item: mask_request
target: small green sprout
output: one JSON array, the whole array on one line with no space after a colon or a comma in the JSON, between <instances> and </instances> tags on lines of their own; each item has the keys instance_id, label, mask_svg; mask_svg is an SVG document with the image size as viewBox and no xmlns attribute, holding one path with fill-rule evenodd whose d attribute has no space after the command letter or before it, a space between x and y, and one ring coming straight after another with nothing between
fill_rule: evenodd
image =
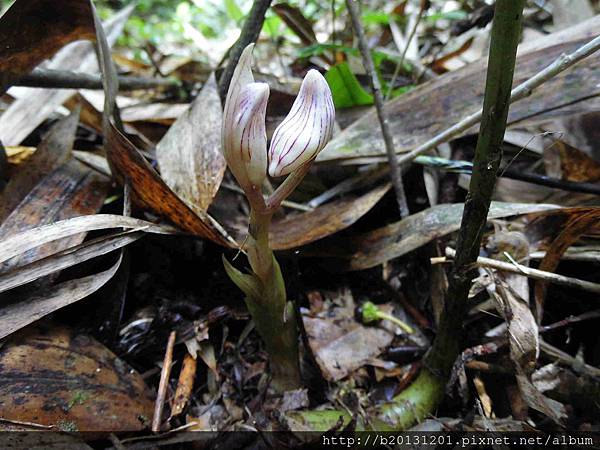
<instances>
[{"instance_id":1,"label":"small green sprout","mask_svg":"<svg viewBox=\"0 0 600 450\"><path fill-rule=\"evenodd\" d=\"M384 312L379 309L373 302L368 301L363 304L361 310L361 318L364 324L370 323L381 320L388 320L397 325L404 331L408 334L414 334L414 329L410 326L401 320L390 314Z\"/></svg>"}]
</instances>

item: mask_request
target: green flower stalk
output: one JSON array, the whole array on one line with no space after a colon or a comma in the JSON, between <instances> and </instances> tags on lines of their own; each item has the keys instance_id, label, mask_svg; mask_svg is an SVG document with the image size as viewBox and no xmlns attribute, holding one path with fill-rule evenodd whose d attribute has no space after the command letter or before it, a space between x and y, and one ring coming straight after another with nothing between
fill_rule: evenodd
<instances>
[{"instance_id":1,"label":"green flower stalk","mask_svg":"<svg viewBox=\"0 0 600 450\"><path fill-rule=\"evenodd\" d=\"M229 167L248 199L251 211L250 215L249 234L244 246L251 269L250 273L242 273L223 258L225 269L231 279L246 294L245 301L270 356L273 389L280 392L300 387L298 340L295 312L292 302L287 302L284 280L279 266L269 245L269 229L273 213L300 183L308 171L314 159L332 137L335 113L330 89L321 74L315 70L308 71L289 114L275 131L268 152L266 134L265 115L269 92L268 84L255 82L251 70L253 43L243 51L233 75L225 104L222 131L222 149ZM272 177L287 176L274 193L266 199L262 193L262 186L267 176L267 170Z\"/></svg>"}]
</instances>

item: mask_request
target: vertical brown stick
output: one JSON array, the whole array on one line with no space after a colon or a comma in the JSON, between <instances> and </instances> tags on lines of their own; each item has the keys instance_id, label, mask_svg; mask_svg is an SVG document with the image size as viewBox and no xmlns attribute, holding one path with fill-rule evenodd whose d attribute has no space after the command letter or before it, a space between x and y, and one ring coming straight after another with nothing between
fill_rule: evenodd
<instances>
[{"instance_id":1,"label":"vertical brown stick","mask_svg":"<svg viewBox=\"0 0 600 450\"><path fill-rule=\"evenodd\" d=\"M162 420L162 416L168 384L173 356L173 348L175 343L176 333L177 332L173 331L170 334L167 345L164 358L155 406L152 424L152 432L159 432Z\"/></svg>"},{"instance_id":2,"label":"vertical brown stick","mask_svg":"<svg viewBox=\"0 0 600 450\"><path fill-rule=\"evenodd\" d=\"M350 15L362 57L364 66L369 76L373 93L377 113L380 124L385 145L390 168L391 177L395 192L401 217L406 217L410 214L408 208L405 192L400 169L394 148L393 139L390 131L386 113L384 109L384 101L379 80L377 76L372 58L367 43L361 21L359 9L356 0L346 0L346 4Z\"/></svg>"}]
</instances>

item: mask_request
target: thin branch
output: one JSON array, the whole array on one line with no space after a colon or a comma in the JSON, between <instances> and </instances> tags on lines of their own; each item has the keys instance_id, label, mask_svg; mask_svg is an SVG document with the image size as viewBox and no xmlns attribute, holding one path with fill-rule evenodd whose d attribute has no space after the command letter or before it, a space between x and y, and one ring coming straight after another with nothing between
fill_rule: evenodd
<instances>
[{"instance_id":1,"label":"thin branch","mask_svg":"<svg viewBox=\"0 0 600 450\"><path fill-rule=\"evenodd\" d=\"M582 60L591 55L600 49L600 35L586 44L569 54L563 54L551 64L541 71L512 90L510 97L510 103L520 100L532 94L534 90L550 79ZM481 121L482 119L483 110L481 109L466 117L456 124L437 135L411 151L401 156L398 161L401 164L411 161L419 155L433 149L443 143L464 132Z\"/></svg>"},{"instance_id":2,"label":"thin branch","mask_svg":"<svg viewBox=\"0 0 600 450\"><path fill-rule=\"evenodd\" d=\"M159 432L161 427L163 410L166 396L173 357L173 349L175 344L176 332L172 331L169 336L162 367L157 396L155 404L154 414L152 424L152 432Z\"/></svg>"},{"instance_id":3,"label":"thin branch","mask_svg":"<svg viewBox=\"0 0 600 450\"><path fill-rule=\"evenodd\" d=\"M74 89L92 89L96 90L103 89L102 80L100 75L68 71L45 69L36 68L30 73L22 77L12 85L37 88ZM160 87L174 87L178 85L178 81L171 79L149 78L145 77L123 76L119 76L119 90L153 89Z\"/></svg>"},{"instance_id":4,"label":"thin branch","mask_svg":"<svg viewBox=\"0 0 600 450\"><path fill-rule=\"evenodd\" d=\"M270 6L272 0L254 0L252 7L248 14L238 39L229 51L229 60L219 80L219 92L221 99L225 98L236 66L244 48L251 43L257 41L264 22L266 12Z\"/></svg>"},{"instance_id":5,"label":"thin branch","mask_svg":"<svg viewBox=\"0 0 600 450\"><path fill-rule=\"evenodd\" d=\"M483 233L502 155L502 144L506 127L517 49L521 31L522 14L525 0L496 0L492 30L484 99L482 122L474 157L473 170L458 237L455 261L449 279L449 287L444 310L441 316L437 334L432 347L426 358L425 363L433 373L445 379L449 375L456 356L460 354L462 343L462 322L468 307L467 299L473 277L473 265L478 257Z\"/></svg>"},{"instance_id":6,"label":"thin branch","mask_svg":"<svg viewBox=\"0 0 600 450\"><path fill-rule=\"evenodd\" d=\"M515 262L509 263L485 257L478 257L475 263L478 266L491 268L499 270L523 275L533 279L547 281L551 283L561 285L595 293L600 293L600 284L561 275L550 272L540 270L519 264ZM454 258L456 254L455 250L450 248L446 248L445 252L448 258ZM436 262L446 262L436 258Z\"/></svg>"},{"instance_id":7,"label":"thin branch","mask_svg":"<svg viewBox=\"0 0 600 450\"><path fill-rule=\"evenodd\" d=\"M588 193L598 195L600 195L600 184L583 182L576 182L554 178L539 174L523 172L517 169L508 168L499 170L497 177L512 179L572 192ZM450 172L458 173L471 174L472 170L472 163L468 161L454 160L430 156L418 156L414 159L414 163Z\"/></svg>"},{"instance_id":8,"label":"thin branch","mask_svg":"<svg viewBox=\"0 0 600 450\"><path fill-rule=\"evenodd\" d=\"M359 9L356 0L346 0L346 4L350 15L362 57L364 66L370 80L377 112L385 145L390 167L392 183L394 187L401 217L406 217L410 214L408 207L403 183L399 163L394 148L393 139L390 131L386 113L384 109L384 102L379 79L378 79L370 51L368 47L361 21Z\"/></svg>"}]
</instances>

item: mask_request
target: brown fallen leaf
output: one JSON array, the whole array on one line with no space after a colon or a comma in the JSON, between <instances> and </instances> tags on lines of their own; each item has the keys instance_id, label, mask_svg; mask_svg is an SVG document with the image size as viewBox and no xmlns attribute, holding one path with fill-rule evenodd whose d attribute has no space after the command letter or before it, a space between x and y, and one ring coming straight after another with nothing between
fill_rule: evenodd
<instances>
[{"instance_id":1,"label":"brown fallen leaf","mask_svg":"<svg viewBox=\"0 0 600 450\"><path fill-rule=\"evenodd\" d=\"M488 58L484 58L459 70L447 73L431 82L423 84L391 101L387 108L390 128L398 153L411 150L480 108L483 100L484 82ZM545 83L529 97L510 106L509 124L522 126L529 123L539 123L569 114L600 110L600 73L595 69L600 63L600 53L595 53L583 62ZM600 25L600 16L596 16L577 26L536 40L535 47L522 48L519 54L513 84L519 84L544 68L563 53L573 51L597 35L597 30ZM376 113L372 110L333 139L317 157L317 161L323 161L371 156L386 156ZM478 127L466 132L476 132Z\"/></svg>"},{"instance_id":2,"label":"brown fallen leaf","mask_svg":"<svg viewBox=\"0 0 600 450\"><path fill-rule=\"evenodd\" d=\"M69 159L75 137L76 128L79 121L79 110L77 109L68 116L59 121L53 126L35 151L11 178L5 189L0 196L0 223L2 223L6 218L38 183L51 172Z\"/></svg>"},{"instance_id":3,"label":"brown fallen leaf","mask_svg":"<svg viewBox=\"0 0 600 450\"><path fill-rule=\"evenodd\" d=\"M226 168L226 163L220 149L222 113L221 103L214 74L212 74L197 97L182 116L172 125L156 147L156 153L161 175L167 185L194 211L201 214L206 211L218 190Z\"/></svg>"},{"instance_id":4,"label":"brown fallen leaf","mask_svg":"<svg viewBox=\"0 0 600 450\"><path fill-rule=\"evenodd\" d=\"M109 180L84 166L84 165L72 159L56 169L38 183L7 218L0 228L0 235L5 239L10 236L28 229L77 216L92 214L96 213L102 205L109 188ZM65 239L48 244L22 256L18 259L2 265L5 270L18 264L25 264L57 252L71 246L79 244L83 241L85 234L70 235Z\"/></svg>"},{"instance_id":5,"label":"brown fallen leaf","mask_svg":"<svg viewBox=\"0 0 600 450\"><path fill-rule=\"evenodd\" d=\"M600 180L600 163L583 152L561 141L556 141L556 145L560 156L560 161L562 174L562 178L566 180L580 182L587 182Z\"/></svg>"},{"instance_id":6,"label":"brown fallen leaf","mask_svg":"<svg viewBox=\"0 0 600 450\"><path fill-rule=\"evenodd\" d=\"M390 183L378 187L359 197L341 199L321 206L312 211L287 216L283 219L274 222L271 227L270 234L270 243L272 248L276 250L290 249L311 243L349 227L369 211L390 189Z\"/></svg>"},{"instance_id":7,"label":"brown fallen leaf","mask_svg":"<svg viewBox=\"0 0 600 450\"><path fill-rule=\"evenodd\" d=\"M40 226L0 239L0 264L43 244L78 234L96 230L119 228L137 229L145 232L163 234L177 234L177 229L166 225L158 225L146 221L125 216L105 214L97 214L77 217Z\"/></svg>"},{"instance_id":8,"label":"brown fallen leaf","mask_svg":"<svg viewBox=\"0 0 600 450\"><path fill-rule=\"evenodd\" d=\"M335 294L337 304L322 314L303 314L303 321L310 348L323 375L328 381L335 381L341 379L379 355L386 347L390 345L394 337L393 327L384 322L375 326L365 326L357 322L354 318L354 310L355 306L353 296L349 290L345 290ZM378 305L380 309L389 313L392 309L392 305Z\"/></svg>"},{"instance_id":9,"label":"brown fallen leaf","mask_svg":"<svg viewBox=\"0 0 600 450\"><path fill-rule=\"evenodd\" d=\"M0 20L0 41L4 43L0 51L0 61L6 61L9 65L5 88L13 81L53 55L60 48L72 41L82 39L95 40L93 5L89 0L17 0ZM0 118L0 139L7 145L18 145L58 107L75 94L76 90L66 89L27 89L25 93L10 105ZM57 53L46 68L62 70L76 70L82 72L97 72L96 56L92 45L88 42L77 42L69 45ZM114 44L135 5L131 5L116 13L106 24L109 43ZM3 67L0 73L5 73Z\"/></svg>"},{"instance_id":10,"label":"brown fallen leaf","mask_svg":"<svg viewBox=\"0 0 600 450\"><path fill-rule=\"evenodd\" d=\"M283 2L272 5L271 8L282 20L301 40L305 46L309 46L318 43L316 36L311 23L303 14L301 9L286 2Z\"/></svg>"},{"instance_id":11,"label":"brown fallen leaf","mask_svg":"<svg viewBox=\"0 0 600 450\"><path fill-rule=\"evenodd\" d=\"M152 414L153 400L141 377L102 345L88 336L75 334L66 328L46 326L28 328L6 341L0 350L0 364L3 369L0 375L0 416L6 419L31 422L70 431L90 431L103 432L136 431L145 429Z\"/></svg>"},{"instance_id":12,"label":"brown fallen leaf","mask_svg":"<svg viewBox=\"0 0 600 450\"><path fill-rule=\"evenodd\" d=\"M333 239L326 244L316 246L306 251L306 255L328 256L336 258L336 267L340 270L361 270L373 267L391 259L404 255L435 239L446 235L459 229L464 204L441 204L412 215L400 221L350 239L344 239L343 243ZM488 216L491 219L529 213L546 211L560 208L554 205L492 202Z\"/></svg>"}]
</instances>

